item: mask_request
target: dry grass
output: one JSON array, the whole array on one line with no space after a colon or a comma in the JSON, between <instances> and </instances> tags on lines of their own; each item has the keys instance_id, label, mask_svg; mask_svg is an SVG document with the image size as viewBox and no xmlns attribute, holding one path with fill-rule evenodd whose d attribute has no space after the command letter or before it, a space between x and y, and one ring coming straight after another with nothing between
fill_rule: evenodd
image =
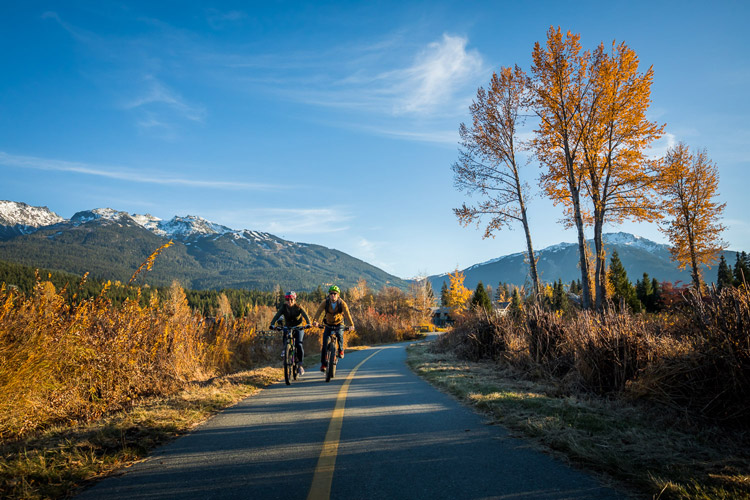
<instances>
[{"instance_id":1,"label":"dry grass","mask_svg":"<svg viewBox=\"0 0 750 500\"><path fill-rule=\"evenodd\" d=\"M128 408L136 399L157 395L171 395L192 382L266 362L271 356L268 343L255 336L252 318L240 320L222 320L209 324L188 308L184 291L175 284L166 297L159 298L155 293L147 306L140 306L138 300L127 300L120 306L114 307L106 296L107 288L95 299L74 302L48 282L39 281L33 295L27 297L0 286L0 432L0 442L17 439L56 424L92 421L112 411Z\"/></svg>"},{"instance_id":2,"label":"dry grass","mask_svg":"<svg viewBox=\"0 0 750 500\"><path fill-rule=\"evenodd\" d=\"M711 426L692 427L658 411L626 401L583 394L572 394L562 390L560 384L550 379L529 380L526 373L506 365L504 369L491 361L469 361L459 358L449 350L431 350L427 344L409 347L409 363L415 371L426 379L486 413L494 420L522 436L532 439L538 446L578 465L612 478L631 489L651 497L665 499L750 498L750 456L747 445L750 440L747 434Z\"/></svg>"},{"instance_id":3,"label":"dry grass","mask_svg":"<svg viewBox=\"0 0 750 500\"><path fill-rule=\"evenodd\" d=\"M145 398L124 411L114 412L94 422L78 425L53 426L30 437L3 444L0 448L0 497L20 499L62 498L71 494L83 485L146 456L151 449L186 432L219 410L255 393L265 386L278 380L281 372L278 368L264 368L211 379L202 383L191 383L173 396Z\"/></svg>"}]
</instances>

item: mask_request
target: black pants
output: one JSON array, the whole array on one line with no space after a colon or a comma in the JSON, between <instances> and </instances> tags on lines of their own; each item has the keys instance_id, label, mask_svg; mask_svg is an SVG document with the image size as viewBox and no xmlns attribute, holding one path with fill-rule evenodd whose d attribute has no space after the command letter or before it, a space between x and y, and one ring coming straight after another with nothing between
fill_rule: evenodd
<instances>
[{"instance_id":1,"label":"black pants","mask_svg":"<svg viewBox=\"0 0 750 500\"><path fill-rule=\"evenodd\" d=\"M329 336L332 334L336 335L338 340L339 350L343 349L343 336L344 326L342 323L341 325L329 326L325 326L322 342L321 359L321 363L326 365L326 352Z\"/></svg>"},{"instance_id":2,"label":"black pants","mask_svg":"<svg viewBox=\"0 0 750 500\"><path fill-rule=\"evenodd\" d=\"M302 363L304 356L303 340L304 336L304 330L300 330L294 329L293 332L293 336L295 343L297 356L297 360Z\"/></svg>"}]
</instances>

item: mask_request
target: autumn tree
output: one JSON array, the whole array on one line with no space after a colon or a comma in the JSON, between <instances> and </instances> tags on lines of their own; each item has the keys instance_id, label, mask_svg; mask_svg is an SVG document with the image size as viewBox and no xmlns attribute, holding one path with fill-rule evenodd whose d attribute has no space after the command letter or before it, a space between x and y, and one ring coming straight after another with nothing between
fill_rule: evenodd
<instances>
[{"instance_id":1,"label":"autumn tree","mask_svg":"<svg viewBox=\"0 0 750 500\"><path fill-rule=\"evenodd\" d=\"M581 51L580 36L569 33L563 35L560 29L549 28L545 47L537 41L533 51L532 77L530 81L532 108L540 120L532 143L535 154L544 168L541 178L542 187L554 202L563 204L567 215L565 225L574 226L577 232L582 289L582 302L585 309L591 306L591 285L584 227L585 218L590 216L582 204L581 195L584 185L584 172L581 166L581 151L585 136L590 131L592 119L599 100L594 93L594 82L590 75L590 65L596 64L601 55Z\"/></svg>"},{"instance_id":2,"label":"autumn tree","mask_svg":"<svg viewBox=\"0 0 750 500\"><path fill-rule=\"evenodd\" d=\"M464 311L466 309L468 300L471 296L472 292L464 286L465 275L457 269L454 272L449 274L450 284L447 291L447 301L444 305L453 311L458 312Z\"/></svg>"},{"instance_id":3,"label":"autumn tree","mask_svg":"<svg viewBox=\"0 0 750 500\"><path fill-rule=\"evenodd\" d=\"M709 266L717 260L720 252L727 246L719 237L724 227L719 221L725 206L713 200L718 194L718 167L709 159L704 149L692 154L687 145L682 142L668 150L659 189L663 197L663 210L669 219L659 227L667 236L671 244L670 252L673 260L677 261L680 270L690 266L693 286L697 291L702 289L701 265Z\"/></svg>"},{"instance_id":4,"label":"autumn tree","mask_svg":"<svg viewBox=\"0 0 750 500\"><path fill-rule=\"evenodd\" d=\"M436 302L433 289L429 279L425 276L419 276L409 285L409 294L418 318L416 318L420 323L428 321L432 314L432 308Z\"/></svg>"},{"instance_id":5,"label":"autumn tree","mask_svg":"<svg viewBox=\"0 0 750 500\"><path fill-rule=\"evenodd\" d=\"M521 180L518 153L519 146L518 129L523 123L523 111L528 104L527 87L527 75L517 66L513 68L502 67L499 74L493 73L488 89L478 88L476 99L470 107L473 123L468 127L462 122L459 129L461 140L459 159L452 167L456 188L469 194L478 194L482 199L478 204L469 206L465 204L453 211L464 226L474 222L479 225L485 216L489 217L483 238L494 237L494 232L520 222L525 233L530 275L536 295L540 292L540 287L527 213L528 185Z\"/></svg>"},{"instance_id":6,"label":"autumn tree","mask_svg":"<svg viewBox=\"0 0 750 500\"><path fill-rule=\"evenodd\" d=\"M651 222L659 218L658 201L654 187L658 163L647 159L645 151L653 141L660 137L665 126L646 120L646 112L650 104L650 89L653 78L653 68L639 74L639 60L634 51L623 43L616 45L613 41L610 53L606 53L602 44L597 48L590 67L591 92L586 95L584 101L590 112L586 117L587 123L581 123L581 153L583 193L590 208L591 221L585 221L593 225L595 253L595 304L600 309L605 301L606 257L602 235L605 223L621 224L626 219Z\"/></svg>"}]
</instances>

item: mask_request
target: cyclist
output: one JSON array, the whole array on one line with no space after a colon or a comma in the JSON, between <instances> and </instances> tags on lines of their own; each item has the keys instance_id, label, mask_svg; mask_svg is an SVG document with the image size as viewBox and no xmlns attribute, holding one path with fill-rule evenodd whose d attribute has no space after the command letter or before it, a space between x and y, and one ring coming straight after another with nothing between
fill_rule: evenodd
<instances>
[{"instance_id":1,"label":"cyclist","mask_svg":"<svg viewBox=\"0 0 750 500\"><path fill-rule=\"evenodd\" d=\"M314 326L318 326L317 319L325 312L323 322L325 326L322 342L321 361L321 371L325 373L326 367L326 346L330 335L335 334L337 337L339 346L338 357L344 358L343 343L344 319L346 319L351 326L346 330L354 330L354 324L346 302L340 298L340 289L335 284L328 289L329 294L327 298L321 303L313 317L313 322Z\"/></svg>"},{"instance_id":2,"label":"cyclist","mask_svg":"<svg viewBox=\"0 0 750 500\"><path fill-rule=\"evenodd\" d=\"M289 328L301 325L303 318L307 325L312 324L305 309L300 305L296 304L296 300L297 294L293 291L289 291L285 296L285 302L279 309L271 321L271 330L276 322L280 322L280 319L283 315L284 325ZM304 336L304 330L293 330L294 338L299 365L299 375L303 375L304 371L302 364L304 356L303 340Z\"/></svg>"}]
</instances>

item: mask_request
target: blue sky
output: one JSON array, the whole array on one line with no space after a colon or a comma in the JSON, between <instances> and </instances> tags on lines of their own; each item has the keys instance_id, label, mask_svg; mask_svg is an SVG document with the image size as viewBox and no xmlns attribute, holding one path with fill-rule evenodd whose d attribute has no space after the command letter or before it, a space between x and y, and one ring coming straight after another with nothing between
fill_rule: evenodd
<instances>
[{"instance_id":1,"label":"blue sky","mask_svg":"<svg viewBox=\"0 0 750 500\"><path fill-rule=\"evenodd\" d=\"M459 123L469 121L468 107L479 86L486 86L494 70L516 64L529 71L533 46L553 25L581 34L584 48L594 48L599 42L624 41L637 52L643 70L652 65L655 73L649 118L666 124L666 136L653 148L656 155L678 140L706 151L719 166L721 199L726 202L724 238L732 249L750 250L747 170L750 163L750 44L746 35L750 2L739 1L697 2L686 1L536 2L503 1L355 2L181 2L7 1L0 2L0 198L45 206L69 219L76 211L105 207L168 219L176 215L196 215L233 228L267 231L293 241L316 243L341 250L403 278L445 272L525 249L521 227L483 241L481 229L460 227L452 211L468 198L454 189L451 167L457 157ZM530 202L530 220L536 249L576 238L560 224L561 210L539 196ZM627 224L606 229L622 230L665 243L654 224ZM524 174L533 187L540 171L532 162Z\"/></svg>"}]
</instances>

